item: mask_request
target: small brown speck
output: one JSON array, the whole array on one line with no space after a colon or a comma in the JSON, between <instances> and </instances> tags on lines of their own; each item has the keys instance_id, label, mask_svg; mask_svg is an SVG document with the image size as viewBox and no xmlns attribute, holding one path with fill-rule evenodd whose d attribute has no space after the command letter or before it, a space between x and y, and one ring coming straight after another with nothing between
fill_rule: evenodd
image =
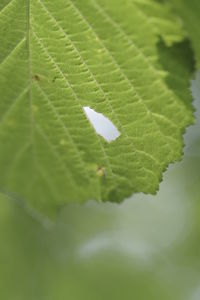
<instances>
[{"instance_id":1,"label":"small brown speck","mask_svg":"<svg viewBox=\"0 0 200 300\"><path fill-rule=\"evenodd\" d=\"M39 82L40 80L40 79L39 75L36 74L33 76L34 80L35 80Z\"/></svg>"},{"instance_id":2,"label":"small brown speck","mask_svg":"<svg viewBox=\"0 0 200 300\"><path fill-rule=\"evenodd\" d=\"M106 172L104 167L100 166L98 166L97 169L97 175L100 177L104 177L102 178L106 177Z\"/></svg>"},{"instance_id":3,"label":"small brown speck","mask_svg":"<svg viewBox=\"0 0 200 300\"><path fill-rule=\"evenodd\" d=\"M57 77L55 76L52 80L53 83L56 81Z\"/></svg>"}]
</instances>

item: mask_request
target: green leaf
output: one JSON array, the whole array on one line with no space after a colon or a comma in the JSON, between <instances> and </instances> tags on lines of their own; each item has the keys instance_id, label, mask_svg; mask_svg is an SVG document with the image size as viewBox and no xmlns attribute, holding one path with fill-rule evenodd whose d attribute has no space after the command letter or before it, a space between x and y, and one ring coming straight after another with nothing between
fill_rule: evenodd
<instances>
[{"instance_id":1,"label":"green leaf","mask_svg":"<svg viewBox=\"0 0 200 300\"><path fill-rule=\"evenodd\" d=\"M177 61L177 57L182 57L181 43L186 37L178 21L166 6L150 0L137 1L125 0L59 0L55 1L41 0L13 0L9 2L4 0L0 5L0 89L1 93L0 112L0 188L3 193L28 204L46 213L53 214L57 208L69 202L81 202L90 199L118 202L136 192L153 193L157 191L162 174L168 164L181 158L183 143L182 135L186 126L193 122L193 111L189 92L189 78L191 71L191 65ZM120 136L114 141L109 143L96 133L83 111L83 107L88 107L110 119L120 132ZM173 75L178 83L173 86Z\"/></svg>"}]
</instances>

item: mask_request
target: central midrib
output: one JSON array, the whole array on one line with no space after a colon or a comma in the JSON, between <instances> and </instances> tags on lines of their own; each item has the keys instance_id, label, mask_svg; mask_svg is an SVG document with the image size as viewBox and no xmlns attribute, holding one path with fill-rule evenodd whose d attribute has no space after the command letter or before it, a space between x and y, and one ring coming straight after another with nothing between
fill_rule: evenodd
<instances>
[{"instance_id":1,"label":"central midrib","mask_svg":"<svg viewBox=\"0 0 200 300\"><path fill-rule=\"evenodd\" d=\"M26 34L27 52L27 59L28 77L28 99L30 107L30 142L33 146L33 139L34 123L34 119L32 109L32 104L31 85L32 77L31 66L31 62L30 43L30 12L30 1L32 0L27 0L27 9L26 16L27 14L26 27Z\"/></svg>"}]
</instances>

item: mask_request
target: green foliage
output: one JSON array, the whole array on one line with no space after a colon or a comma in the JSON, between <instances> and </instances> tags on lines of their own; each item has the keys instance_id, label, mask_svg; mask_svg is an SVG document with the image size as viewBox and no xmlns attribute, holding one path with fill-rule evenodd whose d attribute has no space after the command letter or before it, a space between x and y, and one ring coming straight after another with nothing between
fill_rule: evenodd
<instances>
[{"instance_id":1,"label":"green foliage","mask_svg":"<svg viewBox=\"0 0 200 300\"><path fill-rule=\"evenodd\" d=\"M12 198L26 203L45 213L54 214L56 209L69 202L81 202L90 199L118 202L136 192L153 193L157 192L163 171L171 162L181 159L183 143L182 135L186 127L193 122L193 111L189 92L189 80L192 69L192 60L181 60L191 49L186 41L186 33L181 24L169 5L150 0L97 0L59 0L55 1L41 0L12 0L0 2L0 88L1 92L0 111L0 186L2 193ZM109 118L122 134L114 142L108 143L98 136L83 112L84 105L89 107Z\"/></svg>"},{"instance_id":2,"label":"green foliage","mask_svg":"<svg viewBox=\"0 0 200 300\"><path fill-rule=\"evenodd\" d=\"M187 32L188 38L191 39L195 53L196 62L198 70L200 67L200 44L199 40L200 40L199 26L199 22L200 2L197 0L193 0L189 1L185 0L171 0L178 15L181 19L185 29Z\"/></svg>"},{"instance_id":3,"label":"green foliage","mask_svg":"<svg viewBox=\"0 0 200 300\"><path fill-rule=\"evenodd\" d=\"M181 159L183 144L182 136L186 126L193 122L193 111L189 86L190 75L200 66L199 14L200 10L200 0L0 0L0 299L7 300L123 300L189 300L200 300L199 278L200 228L200 141L199 137L200 119L200 72L191 85L197 111L196 125L189 129L185 138L186 148L183 162L171 167L166 174L157 196L139 194L120 205L92 202L82 205L72 204L65 207L57 217L56 222L44 215L54 215L60 207L69 202L83 202L89 199L118 202L135 192L156 193L163 172L170 162ZM83 112L83 106L88 106L108 117L122 134L110 144L96 133Z\"/></svg>"}]
</instances>

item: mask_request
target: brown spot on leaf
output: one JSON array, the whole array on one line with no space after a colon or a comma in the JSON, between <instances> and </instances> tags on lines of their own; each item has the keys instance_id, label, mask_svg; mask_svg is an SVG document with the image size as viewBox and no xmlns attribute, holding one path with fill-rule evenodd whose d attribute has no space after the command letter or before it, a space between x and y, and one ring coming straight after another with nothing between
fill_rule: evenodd
<instances>
[{"instance_id":1,"label":"brown spot on leaf","mask_svg":"<svg viewBox=\"0 0 200 300\"><path fill-rule=\"evenodd\" d=\"M38 82L40 81L40 76L36 74L33 76L33 79Z\"/></svg>"},{"instance_id":2,"label":"brown spot on leaf","mask_svg":"<svg viewBox=\"0 0 200 300\"><path fill-rule=\"evenodd\" d=\"M106 176L106 172L104 167L100 166L98 166L97 169L97 175L100 177L105 177Z\"/></svg>"},{"instance_id":3,"label":"brown spot on leaf","mask_svg":"<svg viewBox=\"0 0 200 300\"><path fill-rule=\"evenodd\" d=\"M52 79L52 83L54 83L58 77L56 76Z\"/></svg>"}]
</instances>

